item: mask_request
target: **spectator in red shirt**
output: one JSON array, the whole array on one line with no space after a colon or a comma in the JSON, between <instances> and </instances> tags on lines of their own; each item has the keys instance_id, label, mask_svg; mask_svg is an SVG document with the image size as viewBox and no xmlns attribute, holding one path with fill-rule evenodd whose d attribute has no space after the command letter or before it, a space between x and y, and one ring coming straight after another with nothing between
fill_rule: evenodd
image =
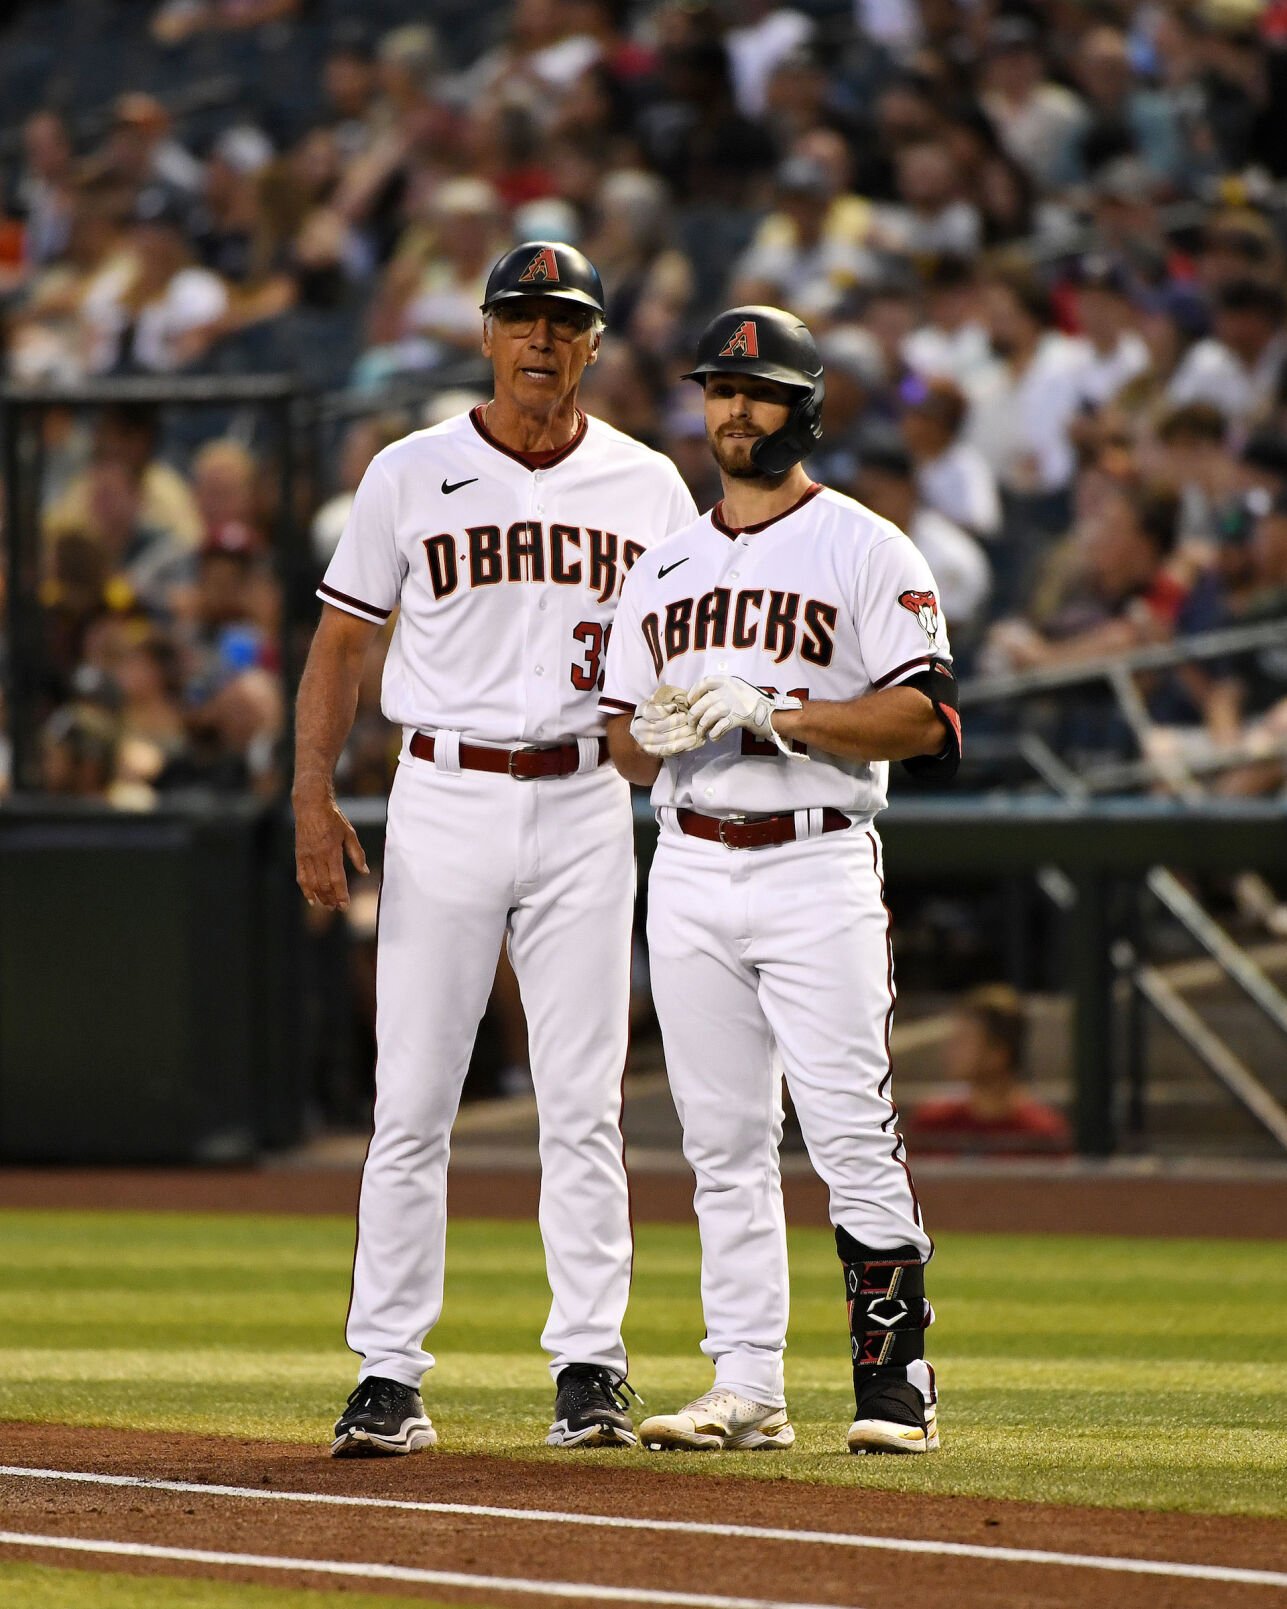
<instances>
[{"instance_id":1,"label":"spectator in red shirt","mask_svg":"<svg viewBox=\"0 0 1287 1609\"><path fill-rule=\"evenodd\" d=\"M1067 1122L1058 1111L1026 1093L1022 1086L1027 1024L1022 1000L1010 986L997 984L974 989L961 1001L945 1052L945 1066L950 1079L966 1087L965 1094L922 1103L910 1116L908 1132L918 1152L1066 1154L1072 1142Z\"/></svg>"}]
</instances>

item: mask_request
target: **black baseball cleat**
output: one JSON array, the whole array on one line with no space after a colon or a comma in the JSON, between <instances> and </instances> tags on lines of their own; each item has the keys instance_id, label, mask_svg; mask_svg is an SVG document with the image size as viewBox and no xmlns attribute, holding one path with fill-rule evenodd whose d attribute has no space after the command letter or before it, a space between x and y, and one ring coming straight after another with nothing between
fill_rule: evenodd
<instances>
[{"instance_id":1,"label":"black baseball cleat","mask_svg":"<svg viewBox=\"0 0 1287 1609\"><path fill-rule=\"evenodd\" d=\"M554 1447L580 1447L635 1446L638 1439L627 1411L627 1401L622 1391L623 1382L604 1366L577 1363L568 1365L558 1374L554 1422L546 1438L546 1445Z\"/></svg>"},{"instance_id":2,"label":"black baseball cleat","mask_svg":"<svg viewBox=\"0 0 1287 1609\"><path fill-rule=\"evenodd\" d=\"M855 1454L922 1454L939 1449L939 1438L935 1405L926 1405L920 1390L906 1380L885 1378L877 1376L860 1393L856 1415L847 1435L848 1450Z\"/></svg>"},{"instance_id":3,"label":"black baseball cleat","mask_svg":"<svg viewBox=\"0 0 1287 1609\"><path fill-rule=\"evenodd\" d=\"M428 1418L419 1392L391 1379L374 1376L362 1380L348 1399L345 1411L336 1422L330 1452L332 1457L370 1457L406 1455L432 1447L437 1443L437 1434Z\"/></svg>"}]
</instances>

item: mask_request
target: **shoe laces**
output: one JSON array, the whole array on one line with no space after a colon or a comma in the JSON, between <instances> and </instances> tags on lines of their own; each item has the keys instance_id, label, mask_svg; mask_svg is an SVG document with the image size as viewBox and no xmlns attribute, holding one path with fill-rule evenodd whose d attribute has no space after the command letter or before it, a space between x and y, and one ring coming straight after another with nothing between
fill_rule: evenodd
<instances>
[{"instance_id":1,"label":"shoe laces","mask_svg":"<svg viewBox=\"0 0 1287 1609\"><path fill-rule=\"evenodd\" d=\"M560 1390L571 1387L578 1406L593 1402L607 1402L618 1412L629 1413L629 1397L643 1406L644 1400L624 1377L617 1377L607 1366L571 1364L562 1371L559 1381Z\"/></svg>"},{"instance_id":2,"label":"shoe laces","mask_svg":"<svg viewBox=\"0 0 1287 1609\"><path fill-rule=\"evenodd\" d=\"M726 1410L735 1411L740 1405L749 1404L751 1399L745 1398L727 1388L713 1387L689 1403L684 1411L689 1412L695 1409L708 1410L717 1414L722 1413Z\"/></svg>"},{"instance_id":3,"label":"shoe laces","mask_svg":"<svg viewBox=\"0 0 1287 1609\"><path fill-rule=\"evenodd\" d=\"M398 1382L382 1377L369 1377L359 1383L349 1397L347 1404L348 1408L374 1409L390 1412L402 1406L403 1396L409 1389Z\"/></svg>"}]
</instances>

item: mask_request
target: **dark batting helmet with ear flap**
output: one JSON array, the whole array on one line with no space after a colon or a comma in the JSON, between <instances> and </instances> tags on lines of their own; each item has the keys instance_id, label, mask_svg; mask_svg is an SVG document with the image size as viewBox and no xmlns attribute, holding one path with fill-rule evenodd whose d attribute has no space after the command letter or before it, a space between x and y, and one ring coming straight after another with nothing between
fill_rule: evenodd
<instances>
[{"instance_id":1,"label":"dark batting helmet with ear flap","mask_svg":"<svg viewBox=\"0 0 1287 1609\"><path fill-rule=\"evenodd\" d=\"M498 260L488 276L482 310L486 312L500 302L528 296L542 296L571 301L589 307L601 315L605 313L603 286L598 271L584 254L565 242L529 241L515 247Z\"/></svg>"},{"instance_id":2,"label":"dark batting helmet with ear flap","mask_svg":"<svg viewBox=\"0 0 1287 1609\"><path fill-rule=\"evenodd\" d=\"M781 476L815 449L822 438L821 407L825 393L822 360L810 331L797 317L783 310L766 306L742 306L725 311L712 320L698 341L696 366L684 376L704 384L709 375L742 376L773 380L799 393L782 428L754 442L750 455L752 464L765 475Z\"/></svg>"}]
</instances>

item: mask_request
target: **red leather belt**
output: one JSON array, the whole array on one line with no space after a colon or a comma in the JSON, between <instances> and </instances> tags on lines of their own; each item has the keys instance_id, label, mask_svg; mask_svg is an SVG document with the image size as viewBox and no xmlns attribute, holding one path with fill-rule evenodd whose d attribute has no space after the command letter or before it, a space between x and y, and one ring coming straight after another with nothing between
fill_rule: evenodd
<instances>
[{"instance_id":1,"label":"red leather belt","mask_svg":"<svg viewBox=\"0 0 1287 1609\"><path fill-rule=\"evenodd\" d=\"M509 775L517 781L566 776L580 769L580 751L577 742L573 741L542 747L523 747L512 749L492 748L462 743L459 747L459 763L461 768ZM433 761L435 752L434 736L417 732L411 738L408 751L417 759ZM598 764L602 765L608 758L607 738L598 738Z\"/></svg>"},{"instance_id":2,"label":"red leather belt","mask_svg":"<svg viewBox=\"0 0 1287 1609\"><path fill-rule=\"evenodd\" d=\"M754 849L775 846L798 840L794 814L779 814L747 819L713 817L680 807L676 812L677 824L686 835L721 843L729 849ZM822 832L846 830L852 825L850 818L838 810L829 807L823 810Z\"/></svg>"}]
</instances>

